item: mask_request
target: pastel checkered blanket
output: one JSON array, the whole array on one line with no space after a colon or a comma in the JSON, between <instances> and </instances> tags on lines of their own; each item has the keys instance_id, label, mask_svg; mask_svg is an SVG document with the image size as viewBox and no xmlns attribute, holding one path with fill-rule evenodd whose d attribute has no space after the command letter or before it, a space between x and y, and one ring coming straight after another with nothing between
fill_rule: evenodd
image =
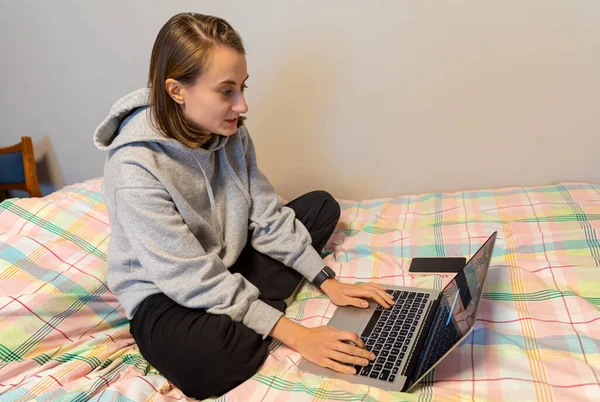
<instances>
[{"instance_id":1,"label":"pastel checkered blanket","mask_svg":"<svg viewBox=\"0 0 600 402\"><path fill-rule=\"evenodd\" d=\"M438 276L412 276L407 272L411 258L418 256L470 256L496 229L499 233L476 325L472 334L435 369L412 394L392 393L339 380L325 379L296 370L299 354L278 342L272 344L270 355L260 370L250 379L225 395L214 397L221 401L269 401L536 400L540 401L600 400L600 184L566 183L551 186L415 195L358 202L340 200L343 215L325 250L324 258L343 282L370 281L380 283L441 288L449 278ZM106 286L106 255L110 232L105 206L100 195L100 178L68 187L41 199L11 199L0 203L0 401L176 401L188 399L144 360L129 333L128 322L117 299ZM287 310L286 316L306 326L326 325L336 307L308 282Z\"/></svg>"}]
</instances>

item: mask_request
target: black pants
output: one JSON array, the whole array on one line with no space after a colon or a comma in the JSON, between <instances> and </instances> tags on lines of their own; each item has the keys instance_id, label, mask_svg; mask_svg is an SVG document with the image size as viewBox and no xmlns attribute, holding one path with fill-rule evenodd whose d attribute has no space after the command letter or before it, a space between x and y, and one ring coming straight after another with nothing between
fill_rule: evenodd
<instances>
[{"instance_id":1,"label":"black pants","mask_svg":"<svg viewBox=\"0 0 600 402\"><path fill-rule=\"evenodd\" d=\"M143 301L130 322L130 331L138 345L142 356L187 396L203 399L210 396L223 394L250 378L266 358L272 337L264 338L240 322L233 322L229 316L209 314L205 309L192 309L181 306L161 293L149 297ZM281 311L285 310L285 300L293 293L302 278L298 272L269 257L254 250L248 242L237 261L229 270L233 273L238 272L257 287L261 293L261 299ZM340 216L340 207L330 194L322 191L315 191L300 197L286 205L295 211L296 218L304 224L312 236L312 245L317 251L321 251L333 232Z\"/></svg>"}]
</instances>

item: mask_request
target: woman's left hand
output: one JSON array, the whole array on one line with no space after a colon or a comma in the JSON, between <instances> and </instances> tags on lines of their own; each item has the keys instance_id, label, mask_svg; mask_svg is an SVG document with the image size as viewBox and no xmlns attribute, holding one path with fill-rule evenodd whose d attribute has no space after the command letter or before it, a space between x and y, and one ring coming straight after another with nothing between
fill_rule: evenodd
<instances>
[{"instance_id":1,"label":"woman's left hand","mask_svg":"<svg viewBox=\"0 0 600 402\"><path fill-rule=\"evenodd\" d=\"M368 303L364 298L370 298L380 304L385 308L391 307L394 303L392 296L386 292L384 288L379 285L371 283L349 284L340 283L336 279L332 278L325 281L321 284L321 289L329 298L332 302L338 306L352 305L361 308L368 308Z\"/></svg>"}]
</instances>

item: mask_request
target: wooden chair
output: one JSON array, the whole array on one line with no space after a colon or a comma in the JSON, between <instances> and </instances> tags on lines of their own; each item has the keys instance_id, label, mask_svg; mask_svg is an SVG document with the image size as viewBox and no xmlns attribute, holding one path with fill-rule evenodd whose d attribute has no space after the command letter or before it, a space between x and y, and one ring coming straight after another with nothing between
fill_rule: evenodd
<instances>
[{"instance_id":1,"label":"wooden chair","mask_svg":"<svg viewBox=\"0 0 600 402\"><path fill-rule=\"evenodd\" d=\"M3 148L0 148L0 190L20 190L28 192L31 197L41 197L42 195L39 187L32 141L30 137L22 137L21 142L15 145Z\"/></svg>"}]
</instances>

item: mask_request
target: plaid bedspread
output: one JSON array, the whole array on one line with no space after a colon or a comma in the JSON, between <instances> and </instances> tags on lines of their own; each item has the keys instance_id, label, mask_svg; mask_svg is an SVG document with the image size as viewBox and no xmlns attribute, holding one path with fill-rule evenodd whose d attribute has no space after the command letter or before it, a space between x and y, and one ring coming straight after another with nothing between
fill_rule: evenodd
<instances>
[{"instance_id":1,"label":"plaid bedspread","mask_svg":"<svg viewBox=\"0 0 600 402\"><path fill-rule=\"evenodd\" d=\"M220 401L352 401L509 400L530 401L600 400L600 184L566 183L551 186L415 195L355 202L341 200L342 217L326 248L324 258L343 282L370 281L381 283L441 288L448 278L437 276L412 276L407 272L412 256L471 256L495 229L499 234L476 325L471 335L411 394L386 392L378 389L301 373L296 368L300 355L279 342L272 343L270 356L256 375L225 395L214 397ZM128 322L117 299L106 286L106 255L110 232L105 206L99 192L100 178L65 188L41 199L11 199L0 203L0 401L178 401L188 399L144 360L129 333ZM285 315L306 326L326 325L336 307L310 284L305 284Z\"/></svg>"}]
</instances>

